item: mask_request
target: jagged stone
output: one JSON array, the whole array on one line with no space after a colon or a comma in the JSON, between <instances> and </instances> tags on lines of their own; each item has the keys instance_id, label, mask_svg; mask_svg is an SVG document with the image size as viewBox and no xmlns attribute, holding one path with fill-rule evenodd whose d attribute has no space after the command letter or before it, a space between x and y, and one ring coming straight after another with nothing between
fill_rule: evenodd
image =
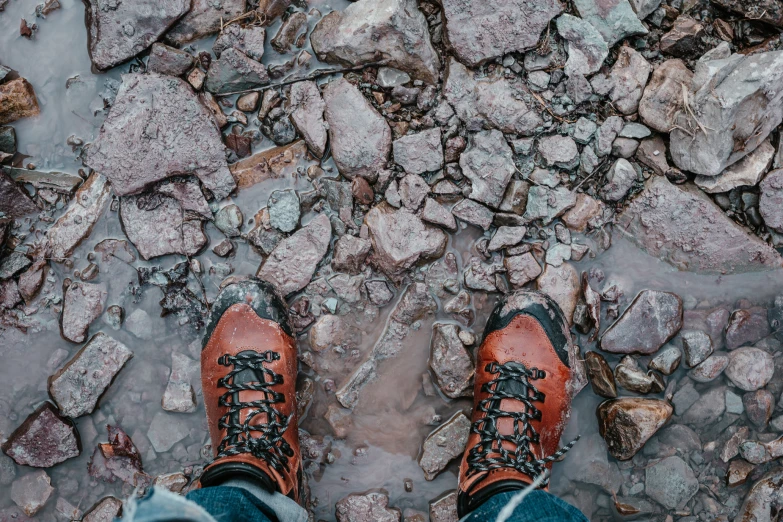
<instances>
[{"instance_id":1,"label":"jagged stone","mask_svg":"<svg viewBox=\"0 0 783 522\"><path fill-rule=\"evenodd\" d=\"M189 10L165 35L166 40L180 46L219 32L223 27L223 23L233 19L245 12L245 0L223 0L216 2L209 0L192 0L192 5L188 4ZM229 28L239 24L230 24Z\"/></svg>"},{"instance_id":2,"label":"jagged stone","mask_svg":"<svg viewBox=\"0 0 783 522\"><path fill-rule=\"evenodd\" d=\"M601 0L575 0L574 5L580 17L590 23L603 37L609 47L621 40L630 36L649 34L647 30L634 12L628 0L612 0L608 3Z\"/></svg>"},{"instance_id":3,"label":"jagged stone","mask_svg":"<svg viewBox=\"0 0 783 522\"><path fill-rule=\"evenodd\" d=\"M69 257L80 243L89 236L95 224L102 215L111 197L111 188L105 177L97 173L93 173L82 185L77 191L67 210L47 232L47 240L48 250L51 256L56 259L63 259Z\"/></svg>"},{"instance_id":4,"label":"jagged stone","mask_svg":"<svg viewBox=\"0 0 783 522\"><path fill-rule=\"evenodd\" d=\"M620 318L605 331L600 340L601 347L604 351L627 354L634 353L646 355L655 353L681 329L683 322L682 317L683 311L681 298L673 293L650 290L644 290L639 293Z\"/></svg>"},{"instance_id":5,"label":"jagged stone","mask_svg":"<svg viewBox=\"0 0 783 522\"><path fill-rule=\"evenodd\" d=\"M470 396L472 392L472 382L474 371L474 367L471 355L466 349L459 336L459 327L454 324L435 323L433 327L433 333L430 348L430 354L429 365L433 372L437 383L443 393L450 398L456 398L464 396Z\"/></svg>"},{"instance_id":6,"label":"jagged stone","mask_svg":"<svg viewBox=\"0 0 783 522\"><path fill-rule=\"evenodd\" d=\"M223 51L230 48L236 49L252 59L260 62L264 54L265 30L263 27L251 25L247 26L242 26L239 24L230 24L224 28L213 44L212 50L219 59ZM200 2L204 0L194 0Z\"/></svg>"},{"instance_id":7,"label":"jagged stone","mask_svg":"<svg viewBox=\"0 0 783 522\"><path fill-rule=\"evenodd\" d=\"M443 152L440 128L436 127L419 133L401 137L393 142L393 153L395 162L401 166L407 172L411 174L420 174L440 169L443 165Z\"/></svg>"},{"instance_id":8,"label":"jagged stone","mask_svg":"<svg viewBox=\"0 0 783 522\"><path fill-rule=\"evenodd\" d=\"M18 78L0 85L0 125L4 125L23 118L37 116L40 112L38 101L32 86L25 78Z\"/></svg>"},{"instance_id":9,"label":"jagged stone","mask_svg":"<svg viewBox=\"0 0 783 522\"><path fill-rule=\"evenodd\" d=\"M604 401L598 408L599 432L606 442L610 453L619 460L630 460L658 430L666 423L673 413L673 409L671 405L664 401L656 399L630 398L621 398Z\"/></svg>"},{"instance_id":10,"label":"jagged stone","mask_svg":"<svg viewBox=\"0 0 783 522\"><path fill-rule=\"evenodd\" d=\"M599 71L609 52L608 46L602 36L593 25L582 19L566 13L557 18L557 29L561 37L568 41L568 59L565 66L565 74L570 77L576 75L588 76Z\"/></svg>"},{"instance_id":11,"label":"jagged stone","mask_svg":"<svg viewBox=\"0 0 783 522\"><path fill-rule=\"evenodd\" d=\"M62 417L50 402L46 402L30 414L27 418L8 438L2 446L3 452L14 460L18 465L45 468L51 467L81 454L81 442L79 433L71 420Z\"/></svg>"},{"instance_id":12,"label":"jagged stone","mask_svg":"<svg viewBox=\"0 0 783 522\"><path fill-rule=\"evenodd\" d=\"M212 61L208 70L205 85L206 90L215 94L224 94L257 88L269 83L269 77L264 65L234 48L228 48L221 53L220 58Z\"/></svg>"},{"instance_id":13,"label":"jagged stone","mask_svg":"<svg viewBox=\"0 0 783 522\"><path fill-rule=\"evenodd\" d=\"M463 412L458 412L426 437L419 459L419 464L424 472L425 479L432 480L447 466L450 461L464 453L470 431L471 421Z\"/></svg>"},{"instance_id":14,"label":"jagged stone","mask_svg":"<svg viewBox=\"0 0 783 522\"><path fill-rule=\"evenodd\" d=\"M596 93L609 96L614 106L623 114L632 114L636 112L653 68L642 55L631 47L623 46L620 50L616 62L609 73L596 75L591 81L591 85Z\"/></svg>"},{"instance_id":15,"label":"jagged stone","mask_svg":"<svg viewBox=\"0 0 783 522\"><path fill-rule=\"evenodd\" d=\"M195 58L190 54L184 51L170 47L160 43L156 43L152 45L147 68L148 71L174 76L181 76L190 70L195 65Z\"/></svg>"},{"instance_id":16,"label":"jagged stone","mask_svg":"<svg viewBox=\"0 0 783 522\"><path fill-rule=\"evenodd\" d=\"M325 150L327 138L327 131L323 114L326 105L321 97L317 84L311 80L292 84L288 100L291 120L309 147L318 158L322 157Z\"/></svg>"}]
</instances>

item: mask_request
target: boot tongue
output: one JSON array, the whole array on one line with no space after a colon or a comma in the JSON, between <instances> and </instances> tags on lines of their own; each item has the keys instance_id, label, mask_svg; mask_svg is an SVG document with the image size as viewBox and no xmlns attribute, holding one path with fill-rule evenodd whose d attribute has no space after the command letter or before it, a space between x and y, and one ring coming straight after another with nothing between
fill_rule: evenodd
<instances>
[{"instance_id":1,"label":"boot tongue","mask_svg":"<svg viewBox=\"0 0 783 522\"><path fill-rule=\"evenodd\" d=\"M251 421L251 426L265 424L270 421L268 414L260 412L258 408L253 408L247 407L232 415L232 422L244 424L249 414L254 413L253 419ZM263 371L250 368L246 368L235 375L233 380L235 385L259 383L263 383L269 380ZM241 402L247 402L267 398L264 392L248 390L234 393L232 400L236 403ZM252 351L244 351L237 354L240 356L257 353ZM236 443L236 441L231 442Z\"/></svg>"}]
</instances>

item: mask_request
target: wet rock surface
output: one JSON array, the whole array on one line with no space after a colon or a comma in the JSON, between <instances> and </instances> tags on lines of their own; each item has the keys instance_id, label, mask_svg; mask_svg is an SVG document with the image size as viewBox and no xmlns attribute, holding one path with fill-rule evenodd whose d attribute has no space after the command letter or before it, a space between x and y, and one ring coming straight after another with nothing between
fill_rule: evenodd
<instances>
[{"instance_id":1,"label":"wet rock surface","mask_svg":"<svg viewBox=\"0 0 783 522\"><path fill-rule=\"evenodd\" d=\"M620 398L603 402L598 408L597 412L600 432L607 444L610 453L619 460L627 460L632 458L644 445L669 419L673 412L673 408L667 402L655 399L627 398Z\"/></svg>"},{"instance_id":2,"label":"wet rock surface","mask_svg":"<svg viewBox=\"0 0 783 522\"><path fill-rule=\"evenodd\" d=\"M463 413L459 412L452 417L427 436L424 442L421 454L419 458L419 464L424 471L424 475L427 480L433 480L448 464L451 460L462 455L470 432L470 421Z\"/></svg>"},{"instance_id":3,"label":"wet rock surface","mask_svg":"<svg viewBox=\"0 0 783 522\"><path fill-rule=\"evenodd\" d=\"M20 119L36 116L40 113L39 104L32 85L25 78L19 78L0 85L0 125L4 125Z\"/></svg>"},{"instance_id":4,"label":"wet rock surface","mask_svg":"<svg viewBox=\"0 0 783 522\"><path fill-rule=\"evenodd\" d=\"M84 342L90 324L103 313L107 296L106 286L102 284L94 284L74 282L68 287L63 298L62 331L63 336L68 340L75 343Z\"/></svg>"},{"instance_id":5,"label":"wet rock surface","mask_svg":"<svg viewBox=\"0 0 783 522\"><path fill-rule=\"evenodd\" d=\"M682 326L682 302L677 294L645 290L638 295L619 319L606 330L601 338L601 346L603 350L615 353L628 353L651 354L655 352L678 332Z\"/></svg>"},{"instance_id":6,"label":"wet rock surface","mask_svg":"<svg viewBox=\"0 0 783 522\"><path fill-rule=\"evenodd\" d=\"M223 23L233 19L245 12L245 2L241 0L223 0L219 2L211 2L207 0L192 0L186 13L165 35L166 40L176 44L181 45L219 32L223 27Z\"/></svg>"},{"instance_id":7,"label":"wet rock surface","mask_svg":"<svg viewBox=\"0 0 783 522\"><path fill-rule=\"evenodd\" d=\"M19 465L41 468L47 468L81 455L81 442L79 433L71 420L63 418L51 404L47 402L32 413L28 417L7 439L2 448L4 453L10 457Z\"/></svg>"},{"instance_id":8,"label":"wet rock surface","mask_svg":"<svg viewBox=\"0 0 783 522\"><path fill-rule=\"evenodd\" d=\"M387 494L380 492L370 492L363 494L353 494L346 497L337 502L336 507L336 517L339 522L368 522L372 521L385 522L399 522L401 519L401 514L399 510L388 506L389 498Z\"/></svg>"}]
</instances>

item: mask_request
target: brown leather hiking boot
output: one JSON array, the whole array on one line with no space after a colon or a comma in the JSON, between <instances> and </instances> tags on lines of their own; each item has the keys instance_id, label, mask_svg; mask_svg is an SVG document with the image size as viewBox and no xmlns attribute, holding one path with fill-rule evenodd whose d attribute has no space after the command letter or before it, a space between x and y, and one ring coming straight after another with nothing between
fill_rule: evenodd
<instances>
[{"instance_id":1,"label":"brown leather hiking boot","mask_svg":"<svg viewBox=\"0 0 783 522\"><path fill-rule=\"evenodd\" d=\"M214 459L205 469L200 481L202 486L214 486L233 478L244 478L258 481L271 491L277 491L297 501L300 499L301 462L296 413L295 390L298 363L296 345L287 322L286 306L267 283L252 279L231 284L221 291L213 304L206 332L201 359L202 387L213 450Z\"/></svg>"},{"instance_id":2,"label":"brown leather hiking boot","mask_svg":"<svg viewBox=\"0 0 783 522\"><path fill-rule=\"evenodd\" d=\"M524 488L550 469L553 461L562 457L576 441L558 450L561 435L569 417L574 384L571 370L574 354L568 323L558 305L544 294L520 290L496 306L487 323L483 342L477 353L474 393L473 424L461 464L459 479L458 508L460 518L472 511L493 495L501 492Z\"/></svg>"}]
</instances>

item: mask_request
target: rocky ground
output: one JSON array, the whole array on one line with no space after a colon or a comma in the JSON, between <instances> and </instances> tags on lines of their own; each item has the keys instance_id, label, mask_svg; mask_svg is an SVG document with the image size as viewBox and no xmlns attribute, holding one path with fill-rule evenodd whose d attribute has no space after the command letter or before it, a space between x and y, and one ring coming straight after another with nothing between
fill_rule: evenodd
<instances>
[{"instance_id":1,"label":"rocky ground","mask_svg":"<svg viewBox=\"0 0 783 522\"><path fill-rule=\"evenodd\" d=\"M783 42L783 1L693 0L362 0L344 5L301 0L140 0L130 3L0 0L0 28L6 30L0 55L0 330L2 438L0 520L110 520L133 489L159 485L184 494L194 485L210 452L203 415L198 362L201 331L211 303L221 286L252 274L270 282L287 298L300 349L300 428L314 521L456 521L456 465L468 435L475 351L487 316L498 296L525 287L547 292L565 311L584 357L576 372L580 391L568 433L583 437L555 472L551 488L594 520L775 521L783 504L783 396ZM86 46L69 52L89 56L94 72L35 84L41 71L23 56L84 8L86 28L70 22L65 31L82 34ZM94 100L73 112L87 123L57 146L70 163L52 161L28 122L59 122L58 103L35 93L38 88L68 101L94 88ZM633 251L639 267L616 252Z\"/></svg>"}]
</instances>

